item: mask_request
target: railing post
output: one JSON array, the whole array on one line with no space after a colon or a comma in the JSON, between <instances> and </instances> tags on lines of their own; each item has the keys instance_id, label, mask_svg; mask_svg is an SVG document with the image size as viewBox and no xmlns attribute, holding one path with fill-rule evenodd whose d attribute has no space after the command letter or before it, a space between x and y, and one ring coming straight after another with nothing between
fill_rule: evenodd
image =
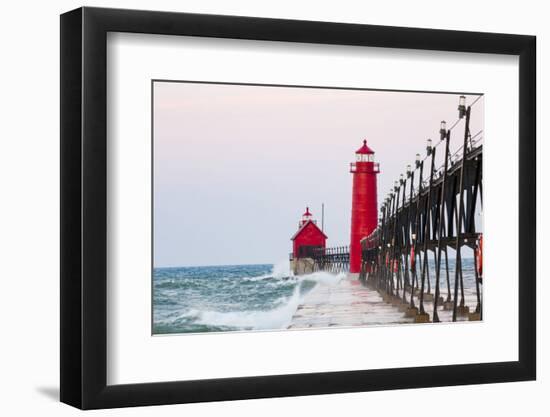
<instances>
[{"instance_id":1,"label":"railing post","mask_svg":"<svg viewBox=\"0 0 550 417\"><path fill-rule=\"evenodd\" d=\"M394 282L394 276L395 264L397 260L398 249L399 245L398 238L398 221L399 199L401 188L401 184L394 187L394 191L397 193L395 199L393 219L394 222L393 227L392 250L392 257L390 264L390 268L392 287ZM395 274L395 296L399 298L399 268ZM394 295L393 292L392 290L392 295Z\"/></svg>"},{"instance_id":2,"label":"railing post","mask_svg":"<svg viewBox=\"0 0 550 417\"><path fill-rule=\"evenodd\" d=\"M415 280L418 287L417 269L416 264L416 260L418 245L418 240L420 237L420 215L419 217L420 209L420 205L422 189L423 175L423 170L424 162L420 160L417 164L417 168L420 167L419 178L419 185L418 189L416 210L415 214L414 233L412 237L412 242L411 244L414 249L414 268L412 271L413 275L412 279L413 283L413 287L411 289L410 305L409 310L409 315L414 316L416 315L416 309L414 301L415 284L414 286ZM411 197L413 192L412 189L413 185L411 181Z\"/></svg>"},{"instance_id":3,"label":"railing post","mask_svg":"<svg viewBox=\"0 0 550 417\"><path fill-rule=\"evenodd\" d=\"M448 156L450 140L450 130L447 130L445 137L446 144L445 145L445 155L443 179L441 186L441 191L438 230L438 252L436 262L437 262L436 269L436 283L434 304L433 313L433 322L440 322L437 311L437 305L439 301L440 293L440 272L442 249L442 234L444 221L443 220L445 213L444 207L445 203L446 184L448 165Z\"/></svg>"},{"instance_id":4,"label":"railing post","mask_svg":"<svg viewBox=\"0 0 550 417\"><path fill-rule=\"evenodd\" d=\"M407 209L407 216L405 224L405 229L402 234L403 240L403 245L402 250L404 249L405 253L402 255L404 259L403 265L404 269L403 278L404 276L403 294L403 298L402 300L405 305L406 301L406 291L407 287L410 287L410 283L408 267L408 253L407 253L409 237L410 207L410 203ZM409 173L408 171L406 176L403 181L403 200L402 204L403 210L405 210L406 196L406 189Z\"/></svg>"},{"instance_id":5,"label":"railing post","mask_svg":"<svg viewBox=\"0 0 550 417\"><path fill-rule=\"evenodd\" d=\"M378 290L382 289L382 285L384 284L384 276L383 278L384 271L384 267L386 252L386 240L387 216L388 206L386 202L382 209L382 220L380 232L379 243L378 265L377 276L377 288Z\"/></svg>"},{"instance_id":6,"label":"railing post","mask_svg":"<svg viewBox=\"0 0 550 417\"><path fill-rule=\"evenodd\" d=\"M414 276L412 276L412 263L411 266L411 277L409 277L409 255L411 250L412 244L412 239L410 235L414 233L412 228L411 219L412 202L413 198L414 182L414 170L410 170L407 173L407 178L411 177L410 183L409 202L407 212L407 229L405 233L406 240L405 247L405 264L406 282L412 295L414 292ZM403 293L403 301L406 302L406 290ZM411 257L411 262L415 262L414 261Z\"/></svg>"},{"instance_id":7,"label":"railing post","mask_svg":"<svg viewBox=\"0 0 550 417\"><path fill-rule=\"evenodd\" d=\"M452 318L453 322L457 320L457 306L459 275L462 282L461 251L462 220L464 209L463 195L464 193L464 178L466 158L466 153L469 131L469 125L471 108L469 105L466 111L465 131L463 145L463 152L462 161L460 169L459 186L459 190L460 190L458 215L456 220L457 224L456 229L456 247L455 270L454 301L453 299L453 314ZM462 292L461 307L464 307L463 284L462 285Z\"/></svg>"},{"instance_id":8,"label":"railing post","mask_svg":"<svg viewBox=\"0 0 550 417\"><path fill-rule=\"evenodd\" d=\"M421 320L430 320L425 317L426 315L424 307L424 291L426 274L426 270L428 267L428 243L430 230L431 208L431 197L433 184L433 180L435 157L435 148L431 148L430 153L432 157L431 164L428 193L426 200L424 220L424 230L423 237L424 255L422 271L421 288L420 292L419 313L416 317ZM429 273L428 278L429 280Z\"/></svg>"},{"instance_id":9,"label":"railing post","mask_svg":"<svg viewBox=\"0 0 550 417\"><path fill-rule=\"evenodd\" d=\"M481 174L482 158L476 157L474 161L476 164L476 171L473 194L471 198L472 200L470 203L471 209L469 214L469 218L468 231L475 234L475 209L477 205L477 197L481 182ZM477 239L474 246L474 266L476 286L476 296L477 300L475 313L481 314L481 300L480 285L477 268L477 250L478 244Z\"/></svg>"}]
</instances>

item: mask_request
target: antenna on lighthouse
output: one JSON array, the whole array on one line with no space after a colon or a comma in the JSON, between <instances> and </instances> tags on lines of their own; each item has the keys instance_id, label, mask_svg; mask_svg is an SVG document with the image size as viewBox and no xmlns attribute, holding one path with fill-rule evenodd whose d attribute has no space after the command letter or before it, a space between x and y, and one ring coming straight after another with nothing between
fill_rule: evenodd
<instances>
[{"instance_id":1,"label":"antenna on lighthouse","mask_svg":"<svg viewBox=\"0 0 550 417\"><path fill-rule=\"evenodd\" d=\"M321 221L321 229L324 233L324 203L322 203L322 213L321 218L322 216Z\"/></svg>"}]
</instances>

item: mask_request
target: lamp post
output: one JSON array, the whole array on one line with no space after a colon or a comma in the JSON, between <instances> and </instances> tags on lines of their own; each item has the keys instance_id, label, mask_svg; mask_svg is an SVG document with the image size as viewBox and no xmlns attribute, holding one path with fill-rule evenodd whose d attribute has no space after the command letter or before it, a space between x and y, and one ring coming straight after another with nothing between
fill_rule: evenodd
<instances>
[{"instance_id":1,"label":"lamp post","mask_svg":"<svg viewBox=\"0 0 550 417\"><path fill-rule=\"evenodd\" d=\"M456 322L457 314L457 303L459 276L461 281L461 300L460 305L461 313L466 312L467 307L464 306L464 291L462 279L461 256L461 247L460 243L462 226L462 218L464 211L464 203L463 199L464 195L464 184L466 152L467 150L467 145L470 132L469 129L471 106L466 107L465 102L465 97L461 96L459 99L459 105L458 109L460 118L465 118L465 127L463 145L463 151L462 162L460 167L459 186L460 194L458 215L456 219L456 245L455 274L454 289L453 312L452 320Z\"/></svg>"},{"instance_id":2,"label":"lamp post","mask_svg":"<svg viewBox=\"0 0 550 417\"><path fill-rule=\"evenodd\" d=\"M395 296L399 298L399 287L398 285L399 273L397 273L395 285L394 284L394 265L397 260L397 256L398 240L397 218L399 207L399 200L401 185L400 187L400 182L396 180L394 183L394 187L393 189L395 194L394 207L394 213L393 218L394 220L392 238L392 242L393 248L390 261L390 268L391 288L391 294L394 295L393 290L395 286Z\"/></svg>"},{"instance_id":3,"label":"lamp post","mask_svg":"<svg viewBox=\"0 0 550 417\"><path fill-rule=\"evenodd\" d=\"M440 296L440 273L442 249L442 237L444 218L444 210L446 186L448 163L448 158L450 139L450 129L444 135L440 129L441 136L441 140L445 140L445 148L444 169L441 190L438 231L438 251L436 259L437 264L436 267L436 282L433 317L433 322L440 322L437 311L437 307ZM447 285L448 293L446 302L450 302L450 283L447 274ZM442 121L441 126L447 128Z\"/></svg>"},{"instance_id":4,"label":"lamp post","mask_svg":"<svg viewBox=\"0 0 550 417\"><path fill-rule=\"evenodd\" d=\"M458 104L459 117L461 120L465 116L467 111L465 103L466 99L464 95L461 95L459 98L459 106Z\"/></svg>"},{"instance_id":5,"label":"lamp post","mask_svg":"<svg viewBox=\"0 0 550 417\"><path fill-rule=\"evenodd\" d=\"M385 272L384 277L385 291L387 296L393 295L392 290L392 282L391 269L389 264L390 258L390 253L392 244L390 243L392 238L391 234L388 231L388 241L386 242L385 265ZM388 219L394 218L395 212L395 200L394 195L393 188L391 188L388 196L389 202L389 212ZM391 224L389 219L388 224L388 230Z\"/></svg>"},{"instance_id":6,"label":"lamp post","mask_svg":"<svg viewBox=\"0 0 550 417\"><path fill-rule=\"evenodd\" d=\"M404 255L404 265L403 272L404 276L403 283L402 306L407 306L406 295L406 289L411 287L409 273L409 259L408 255L409 247L409 241L408 236L405 232L403 243L403 246L405 250ZM403 194L402 203L403 209L405 208L407 180L410 178L411 172L411 166L407 164L405 175L401 174L400 176L403 187ZM406 224L409 224L410 218L410 206L411 200L409 200L409 207L407 211L407 215ZM400 253L400 261L402 255Z\"/></svg>"},{"instance_id":7,"label":"lamp post","mask_svg":"<svg viewBox=\"0 0 550 417\"><path fill-rule=\"evenodd\" d=\"M420 231L419 218L419 213L423 178L423 162L419 153L416 153L415 164L416 169L419 169L418 194L416 209L415 213L414 230L412 230L411 237L412 240L411 245L412 250L411 259L412 285L410 295L410 304L407 313L407 317L416 317L418 310L415 305L414 300L414 289L415 282L418 283L416 261L417 246L418 244L417 237ZM413 188L414 190L413 180L411 180L411 189L410 193L412 202ZM414 172L411 173L411 179L414 175Z\"/></svg>"},{"instance_id":8,"label":"lamp post","mask_svg":"<svg viewBox=\"0 0 550 417\"><path fill-rule=\"evenodd\" d=\"M430 228L431 208L431 194L433 183L436 148L432 146L432 141L428 138L426 148L427 156L431 156L431 164L429 184L428 192L425 209L425 216L423 236L423 248L424 256L422 268L421 289L420 296L419 311L415 321L420 322L429 322L429 317L424 308L424 290L426 278L428 274L428 287L429 285L429 272L427 271L428 265L428 244ZM428 289L428 293L430 293L430 289Z\"/></svg>"},{"instance_id":9,"label":"lamp post","mask_svg":"<svg viewBox=\"0 0 550 417\"><path fill-rule=\"evenodd\" d=\"M440 140L444 140L446 136L447 132L446 125L446 121L441 121L440 124L440 131L439 129L440 136Z\"/></svg>"},{"instance_id":10,"label":"lamp post","mask_svg":"<svg viewBox=\"0 0 550 417\"><path fill-rule=\"evenodd\" d=\"M378 238L379 239L378 256L378 266L376 272L376 287L379 291L382 288L384 275L383 260L385 257L385 233L381 232ZM381 209L382 213L381 226L380 230L384 232L385 228L386 220L389 215L389 210L388 201L387 196Z\"/></svg>"}]
</instances>

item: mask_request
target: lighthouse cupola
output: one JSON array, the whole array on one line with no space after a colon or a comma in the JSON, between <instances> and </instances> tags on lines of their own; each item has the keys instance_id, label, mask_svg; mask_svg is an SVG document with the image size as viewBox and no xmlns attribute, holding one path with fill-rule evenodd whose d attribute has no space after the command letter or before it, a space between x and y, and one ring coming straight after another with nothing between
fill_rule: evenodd
<instances>
[{"instance_id":1,"label":"lighthouse cupola","mask_svg":"<svg viewBox=\"0 0 550 417\"><path fill-rule=\"evenodd\" d=\"M356 152L356 161L359 162L374 162L374 151L367 146L367 141L363 139L363 144Z\"/></svg>"},{"instance_id":2,"label":"lighthouse cupola","mask_svg":"<svg viewBox=\"0 0 550 417\"><path fill-rule=\"evenodd\" d=\"M306 211L303 213L302 218L300 222L299 226L301 226L308 222L308 221L312 220L312 215L309 210L309 207L306 207Z\"/></svg>"},{"instance_id":3,"label":"lighthouse cupola","mask_svg":"<svg viewBox=\"0 0 550 417\"><path fill-rule=\"evenodd\" d=\"M365 238L376 229L378 221L377 194L377 175L379 172L379 164L375 162L374 151L367 145L367 141L363 139L363 144L355 153L356 157L356 161L350 164L350 171L353 175L352 202L351 225L350 250L350 273L357 274L361 271L361 240Z\"/></svg>"}]
</instances>

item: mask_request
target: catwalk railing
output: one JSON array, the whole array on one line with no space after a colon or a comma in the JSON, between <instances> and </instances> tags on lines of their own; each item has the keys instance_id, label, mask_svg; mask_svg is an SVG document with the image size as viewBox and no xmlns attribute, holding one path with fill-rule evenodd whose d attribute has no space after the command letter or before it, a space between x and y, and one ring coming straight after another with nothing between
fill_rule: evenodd
<instances>
[{"instance_id":1,"label":"catwalk railing","mask_svg":"<svg viewBox=\"0 0 550 417\"><path fill-rule=\"evenodd\" d=\"M322 270L335 273L346 272L349 270L349 246L338 246L340 247L321 248L315 249L312 254L312 258L314 261L314 271Z\"/></svg>"},{"instance_id":2,"label":"catwalk railing","mask_svg":"<svg viewBox=\"0 0 550 417\"><path fill-rule=\"evenodd\" d=\"M382 205L379 226L372 234L362 240L362 266L360 278L381 293L386 301L399 304L408 317L414 317L416 322L430 322L427 304L431 306L431 319L435 322L440 321L441 310L452 311L452 320L462 317L479 321L482 317L482 233L481 229L483 148L480 133L472 136L469 127L471 107L461 109L459 105L460 117L465 117L465 129L462 146L455 154L450 153L451 130L446 130L442 121L440 144L445 144L444 164L436 170L435 163L436 148L428 141L427 156L422 162L417 154L416 170L409 169L396 183L393 190ZM475 286L475 306L472 313L465 302L463 257L465 248L469 248L473 257ZM429 273L435 274L435 284L433 289ZM449 262L451 256L455 259L450 269Z\"/></svg>"},{"instance_id":3,"label":"catwalk railing","mask_svg":"<svg viewBox=\"0 0 550 417\"><path fill-rule=\"evenodd\" d=\"M378 227L361 241L362 251L361 280L381 293L385 301L396 305L416 322L441 321L442 311L452 322L459 319L482 320L482 246L483 178L482 173L483 155L482 130L472 136L470 129L471 108L481 97L480 95L469 107L465 106L465 96L459 98L459 118L449 129L441 122L439 143L432 147L432 141L428 140L425 159L416 154L415 168L407 167L406 174L401 176L382 205ZM349 247L331 248L317 248L311 252L314 270L349 271ZM467 249L473 258L473 279L475 283L474 305L466 305L464 278L464 253ZM456 141L463 145L451 153L451 132L464 119L464 134ZM435 163L437 150L441 145L443 149L441 166L436 167Z\"/></svg>"},{"instance_id":4,"label":"catwalk railing","mask_svg":"<svg viewBox=\"0 0 550 417\"><path fill-rule=\"evenodd\" d=\"M312 261L310 270L308 266L308 272L323 271L338 273L349 271L349 246L339 246L337 247L324 248L322 247L307 247L306 251L300 250L297 256L292 253L289 254L289 259L290 261L302 259L308 259Z\"/></svg>"}]
</instances>

